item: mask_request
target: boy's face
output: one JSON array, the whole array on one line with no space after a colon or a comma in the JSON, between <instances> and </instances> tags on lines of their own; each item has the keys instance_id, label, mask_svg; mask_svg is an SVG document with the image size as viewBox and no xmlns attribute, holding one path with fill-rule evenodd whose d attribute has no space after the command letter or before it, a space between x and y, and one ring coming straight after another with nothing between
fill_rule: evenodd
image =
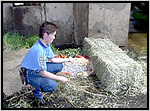
<instances>
[{"instance_id":1,"label":"boy's face","mask_svg":"<svg viewBox=\"0 0 150 111\"><path fill-rule=\"evenodd\" d=\"M52 43L54 41L56 33L56 31L50 34L45 33L44 36L44 41L47 43Z\"/></svg>"}]
</instances>

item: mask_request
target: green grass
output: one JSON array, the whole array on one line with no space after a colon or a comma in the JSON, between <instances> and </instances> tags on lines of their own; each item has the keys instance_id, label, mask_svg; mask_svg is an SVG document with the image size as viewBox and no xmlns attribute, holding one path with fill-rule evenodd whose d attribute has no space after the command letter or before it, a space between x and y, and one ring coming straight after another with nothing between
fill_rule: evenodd
<instances>
[{"instance_id":1,"label":"green grass","mask_svg":"<svg viewBox=\"0 0 150 111\"><path fill-rule=\"evenodd\" d=\"M8 32L9 33L6 33L3 37L3 51L16 50L18 50L22 48L26 48L28 49L32 47L39 39L39 36L37 35L33 35L26 38L18 33L18 32L12 34ZM51 47L54 53L54 54L59 55L61 52L64 55L70 56L74 57L73 56L80 54L82 55L82 53L81 48L72 48L61 50L58 49L60 48L56 48L54 44L51 44Z\"/></svg>"},{"instance_id":2,"label":"green grass","mask_svg":"<svg viewBox=\"0 0 150 111\"><path fill-rule=\"evenodd\" d=\"M26 48L30 48L39 40L39 36L35 35L31 36L30 36L26 39L25 40L28 45L26 45Z\"/></svg>"},{"instance_id":3,"label":"green grass","mask_svg":"<svg viewBox=\"0 0 150 111\"><path fill-rule=\"evenodd\" d=\"M22 48L26 46L26 43L25 38L18 33L10 34L9 32L7 33L3 36L3 50L17 50Z\"/></svg>"},{"instance_id":4,"label":"green grass","mask_svg":"<svg viewBox=\"0 0 150 111\"><path fill-rule=\"evenodd\" d=\"M3 39L3 51L8 50L6 51L13 50L18 50L22 48L31 48L33 44L35 44L39 39L39 37L35 35L31 36L30 36L27 38L26 38L22 35L21 35L17 32L12 34L8 32L9 33L4 34Z\"/></svg>"}]
</instances>

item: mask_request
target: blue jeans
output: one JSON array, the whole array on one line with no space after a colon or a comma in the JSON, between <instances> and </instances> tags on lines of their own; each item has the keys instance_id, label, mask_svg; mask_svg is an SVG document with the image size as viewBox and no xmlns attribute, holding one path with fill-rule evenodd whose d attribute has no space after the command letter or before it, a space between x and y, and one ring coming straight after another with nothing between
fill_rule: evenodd
<instances>
[{"instance_id":1,"label":"blue jeans","mask_svg":"<svg viewBox=\"0 0 150 111\"><path fill-rule=\"evenodd\" d=\"M54 91L57 87L57 82L55 80L48 78L44 77L38 72L36 72L32 70L27 69L28 73L27 80L28 80L28 84L29 84L34 87L38 89L40 89L45 92L50 92ZM55 63L47 62L47 71L55 74L61 71L63 67L63 64L61 63Z\"/></svg>"}]
</instances>

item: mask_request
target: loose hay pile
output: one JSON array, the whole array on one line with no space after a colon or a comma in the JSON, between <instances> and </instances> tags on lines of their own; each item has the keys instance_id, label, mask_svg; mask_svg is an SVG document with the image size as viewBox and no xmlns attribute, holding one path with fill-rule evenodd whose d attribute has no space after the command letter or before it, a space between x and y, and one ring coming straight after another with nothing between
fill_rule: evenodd
<instances>
[{"instance_id":1,"label":"loose hay pile","mask_svg":"<svg viewBox=\"0 0 150 111\"><path fill-rule=\"evenodd\" d=\"M145 75L142 69L142 66L138 63L125 54L120 48L113 43L107 38L101 39L89 38L85 38L84 43L84 50L91 59L93 63L94 71L102 83L106 87L105 90L108 91L109 91L115 94L119 93L121 91L129 91L133 93L145 93L147 90L147 82L146 73Z\"/></svg>"},{"instance_id":2,"label":"loose hay pile","mask_svg":"<svg viewBox=\"0 0 150 111\"><path fill-rule=\"evenodd\" d=\"M96 78L95 77L93 81L93 77L77 76L75 77L77 78L73 78L67 77L69 78L69 82L65 84L63 84L60 82L58 82L58 87L56 91L55 92L55 96L57 96L59 98L63 98L71 104L73 108L115 108L125 104L126 103L123 103L117 104L119 100L117 97L111 95L107 92L102 91L100 87L101 87L101 85L100 81Z\"/></svg>"}]
</instances>

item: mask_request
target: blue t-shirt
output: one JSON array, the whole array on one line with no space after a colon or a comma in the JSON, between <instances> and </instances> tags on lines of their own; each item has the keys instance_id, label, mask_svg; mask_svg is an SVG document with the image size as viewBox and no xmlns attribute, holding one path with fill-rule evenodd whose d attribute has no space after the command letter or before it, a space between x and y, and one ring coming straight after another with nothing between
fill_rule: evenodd
<instances>
[{"instance_id":1,"label":"blue t-shirt","mask_svg":"<svg viewBox=\"0 0 150 111\"><path fill-rule=\"evenodd\" d=\"M45 46L41 39L35 43L31 48L27 54L25 56L22 62L21 68L22 67L23 67L27 69L34 70L43 71L47 69L46 64L46 58L50 59L54 57L54 54L50 46L50 44L47 44L47 46Z\"/></svg>"}]
</instances>

